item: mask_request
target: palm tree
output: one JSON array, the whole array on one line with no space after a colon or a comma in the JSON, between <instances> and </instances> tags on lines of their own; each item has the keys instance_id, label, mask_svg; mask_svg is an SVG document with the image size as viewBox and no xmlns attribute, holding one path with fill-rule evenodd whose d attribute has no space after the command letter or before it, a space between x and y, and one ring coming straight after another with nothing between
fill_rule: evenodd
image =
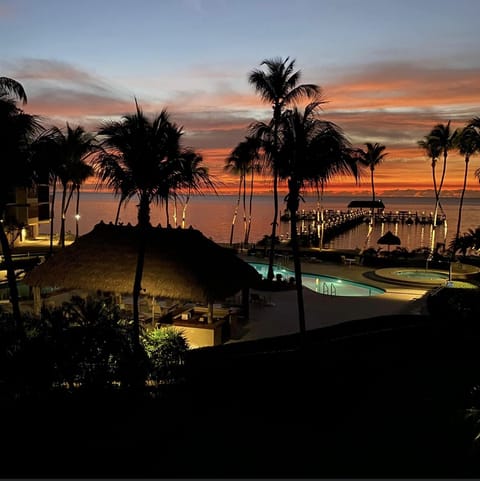
<instances>
[{"instance_id":1,"label":"palm tree","mask_svg":"<svg viewBox=\"0 0 480 481\"><path fill-rule=\"evenodd\" d=\"M464 197L467 185L468 171L469 163L471 156L478 152L480 149L480 136L479 134L473 125L468 125L459 132L456 141L456 146L461 154L464 155L465 164L464 177L462 191L459 203L458 215L456 232L451 255L453 261L455 257L456 245L460 235L461 223Z\"/></svg>"},{"instance_id":2,"label":"palm tree","mask_svg":"<svg viewBox=\"0 0 480 481\"><path fill-rule=\"evenodd\" d=\"M480 117L475 117L469 122L468 127L470 127L474 128L478 135L480 135ZM480 168L479 168L475 170L474 174L475 176L479 181L480 183Z\"/></svg>"},{"instance_id":3,"label":"palm tree","mask_svg":"<svg viewBox=\"0 0 480 481\"><path fill-rule=\"evenodd\" d=\"M17 107L15 101L5 94L0 94L0 158L3 163L2 174L0 178L0 240L7 276L13 315L19 335L23 337L24 333L20 309L17 285L10 245L5 231L5 227L9 221L7 217L7 206L16 187L31 185L35 175L31 158L31 151L30 147L33 137L41 128L39 121L35 116L27 114Z\"/></svg>"},{"instance_id":4,"label":"palm tree","mask_svg":"<svg viewBox=\"0 0 480 481\"><path fill-rule=\"evenodd\" d=\"M282 114L288 106L304 98L311 99L317 98L321 92L320 86L313 84L304 84L298 85L301 75L300 71L294 71L295 60L277 58L265 59L260 65L266 67L266 71L255 69L249 73L248 81L264 101L270 103L273 109L272 126L272 142L270 150L270 160L272 168L273 178L274 214L272 225L270 248L269 265L267 277L269 281L273 279L274 246L278 221L278 171L277 162L279 142L278 131Z\"/></svg>"},{"instance_id":5,"label":"palm tree","mask_svg":"<svg viewBox=\"0 0 480 481\"><path fill-rule=\"evenodd\" d=\"M167 110L162 110L160 114L149 120L136 102L136 111L132 114L124 115L120 121L105 122L98 131L98 135L103 139L101 143L102 149L94 161L93 165L99 177L99 186L106 185L114 190L116 195L120 195L126 202L134 197L138 198L138 226L139 230L137 262L133 286L133 336L137 349L140 349L139 338L140 333L139 320L139 298L141 290L145 253L146 231L150 224L150 206L153 201L158 201L159 197L165 194L165 171L169 154L178 151L178 136L174 134Z\"/></svg>"},{"instance_id":6,"label":"palm tree","mask_svg":"<svg viewBox=\"0 0 480 481\"><path fill-rule=\"evenodd\" d=\"M299 111L296 107L290 111L286 111L282 116L279 132L280 146L278 156L278 171L280 178L287 181L288 193L285 199L290 215L291 242L296 284L300 332L305 333L305 317L303 299L301 266L297 234L297 214L303 190L310 185L316 185L321 178L325 182L335 175L347 173L352 174L357 178L356 159L351 155L352 151L350 143L336 124L321 120L318 116L320 102L312 102L306 106L303 112Z\"/></svg>"},{"instance_id":7,"label":"palm tree","mask_svg":"<svg viewBox=\"0 0 480 481\"><path fill-rule=\"evenodd\" d=\"M76 225L75 232L75 241L79 236L79 221L80 217L79 210L80 196L80 192L81 186L86 180L94 175L94 170L92 166L83 162L79 162L72 166L72 175L71 180L72 184L71 188L71 192L76 192L75 224Z\"/></svg>"},{"instance_id":8,"label":"palm tree","mask_svg":"<svg viewBox=\"0 0 480 481\"><path fill-rule=\"evenodd\" d=\"M462 255L466 255L468 248L479 250L480 248L480 227L476 227L475 229L468 229L467 232L457 238L452 240L450 248L455 251L461 251Z\"/></svg>"},{"instance_id":9,"label":"palm tree","mask_svg":"<svg viewBox=\"0 0 480 481\"><path fill-rule=\"evenodd\" d=\"M230 246L233 242L234 229L241 199L243 196L244 230L244 243L248 243L249 233L249 225L251 224L252 208L253 184L254 172L258 169L254 162L258 159L258 152L260 145L260 141L256 138L248 136L235 147L225 161L224 170L231 173L239 175L239 181L237 201L232 220L230 236ZM247 220L246 197L246 178L249 170L251 174L250 187L250 202L248 220Z\"/></svg>"},{"instance_id":10,"label":"palm tree","mask_svg":"<svg viewBox=\"0 0 480 481\"><path fill-rule=\"evenodd\" d=\"M39 171L41 171L41 176L48 179L49 184L52 185L52 194L50 198L50 234L49 255L53 253L54 222L55 212L56 186L57 188L59 170L62 162L59 144L55 141L60 132L57 126L45 131L33 141L32 148L33 160Z\"/></svg>"},{"instance_id":11,"label":"palm tree","mask_svg":"<svg viewBox=\"0 0 480 481\"><path fill-rule=\"evenodd\" d=\"M24 104L28 103L26 93L21 83L11 78L7 77L0 77L0 97L7 97L17 99Z\"/></svg>"},{"instance_id":12,"label":"palm tree","mask_svg":"<svg viewBox=\"0 0 480 481\"><path fill-rule=\"evenodd\" d=\"M375 200L374 172L377 165L380 165L388 153L385 152L386 146L378 143L373 144L373 143L368 142L364 144L366 146L366 150L362 150L359 159L360 163L361 163L370 170L370 174L372 193L372 206L370 212L370 219L368 232L365 243L365 247L367 245L375 223L375 210L374 206Z\"/></svg>"},{"instance_id":13,"label":"palm tree","mask_svg":"<svg viewBox=\"0 0 480 481\"><path fill-rule=\"evenodd\" d=\"M423 148L432 160L432 172L435 197L435 204L432 227L431 234L431 244L430 249L433 254L435 247L435 242L438 213L439 208L441 208L440 198L446 171L448 152L454 145L456 137L458 133L456 130L452 132L450 126L451 122L449 120L447 124L437 124L425 138L417 143ZM435 166L441 154L443 157L442 174L437 184Z\"/></svg>"},{"instance_id":14,"label":"palm tree","mask_svg":"<svg viewBox=\"0 0 480 481\"><path fill-rule=\"evenodd\" d=\"M206 189L208 191L212 191L216 194L215 182L211 175L210 175L208 167L201 165L203 162L203 157L197 152L190 148L186 148L182 153L180 158L181 162L181 187L185 192L185 200L182 211L182 221L181 226L185 229L186 216L186 212L192 192L201 193Z\"/></svg>"},{"instance_id":15,"label":"palm tree","mask_svg":"<svg viewBox=\"0 0 480 481\"><path fill-rule=\"evenodd\" d=\"M374 176L374 171L377 165L379 165L385 158L388 154L385 152L386 146L378 143L373 144L369 142L365 143L366 149L363 153L363 155L359 157L360 162L370 169L371 184L372 190L372 202L374 203L376 199L375 197Z\"/></svg>"},{"instance_id":16,"label":"palm tree","mask_svg":"<svg viewBox=\"0 0 480 481\"><path fill-rule=\"evenodd\" d=\"M65 132L57 128L52 129L51 133L50 140L46 140L47 145L50 142L52 153L56 156L54 176L59 179L62 186L61 215L61 223L59 241L59 245L63 248L65 245L65 224L66 216L71 198L78 182L79 173L82 173L89 177L91 173L90 169L84 166L88 158L95 152L96 148L95 139L93 135L85 131L84 127L78 126L73 128L67 123ZM67 194L70 189L70 194L67 199ZM52 224L53 226L53 219L51 219Z\"/></svg>"}]
</instances>

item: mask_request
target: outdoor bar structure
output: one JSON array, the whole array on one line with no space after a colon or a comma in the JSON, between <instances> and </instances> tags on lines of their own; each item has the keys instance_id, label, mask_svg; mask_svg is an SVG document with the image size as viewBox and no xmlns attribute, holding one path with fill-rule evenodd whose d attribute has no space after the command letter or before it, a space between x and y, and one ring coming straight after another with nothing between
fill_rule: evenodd
<instances>
[{"instance_id":1,"label":"outdoor bar structure","mask_svg":"<svg viewBox=\"0 0 480 481\"><path fill-rule=\"evenodd\" d=\"M222 247L204 236L200 231L192 229L149 227L146 232L145 257L142 281L142 300L140 307L143 320L148 327L167 325L177 326L184 331L190 343L198 347L202 345L215 345L221 343L223 324L233 321L238 311L248 318L249 300L249 290L261 279L256 270L237 256L233 250ZM27 274L23 281L34 290L34 308L38 313L44 301L39 294L40 288L45 287L82 290L87 294L107 293L116 297L118 304L128 312L131 303L138 251L139 228L135 226L106 224L101 222L90 232L82 236L71 245L54 254ZM240 300L237 309L224 307L223 302L235 296Z\"/></svg>"}]
</instances>

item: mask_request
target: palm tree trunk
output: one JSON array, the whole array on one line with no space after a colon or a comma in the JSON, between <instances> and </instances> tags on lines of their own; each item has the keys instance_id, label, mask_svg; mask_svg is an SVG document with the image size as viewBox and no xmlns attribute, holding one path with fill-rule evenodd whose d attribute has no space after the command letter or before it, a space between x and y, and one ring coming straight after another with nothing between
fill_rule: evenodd
<instances>
[{"instance_id":1,"label":"palm tree trunk","mask_svg":"<svg viewBox=\"0 0 480 481\"><path fill-rule=\"evenodd\" d=\"M17 332L20 338L24 338L23 322L20 310L18 289L17 284L10 246L4 228L3 222L0 222L0 244L2 248L5 266L7 273L7 278L10 296L10 302L12 306L12 312Z\"/></svg>"},{"instance_id":2,"label":"palm tree trunk","mask_svg":"<svg viewBox=\"0 0 480 481\"><path fill-rule=\"evenodd\" d=\"M174 194L174 205L173 214L174 222L174 226L177 227L177 196L178 195Z\"/></svg>"},{"instance_id":3,"label":"palm tree trunk","mask_svg":"<svg viewBox=\"0 0 480 481\"><path fill-rule=\"evenodd\" d=\"M50 215L50 241L49 250L50 256L53 252L53 247L54 227L54 219L55 209L54 211L55 204L56 188L57 180L57 176L55 176L53 182L53 188L51 204Z\"/></svg>"},{"instance_id":4,"label":"palm tree trunk","mask_svg":"<svg viewBox=\"0 0 480 481\"><path fill-rule=\"evenodd\" d=\"M61 247L64 247L65 229L65 206L66 202L67 188L66 184L63 184L62 200L61 207L61 223L60 232L59 245L61 245Z\"/></svg>"},{"instance_id":5,"label":"palm tree trunk","mask_svg":"<svg viewBox=\"0 0 480 481\"><path fill-rule=\"evenodd\" d=\"M166 226L169 227L170 227L169 211L169 207L168 194L165 198L165 206L166 222Z\"/></svg>"},{"instance_id":6,"label":"palm tree trunk","mask_svg":"<svg viewBox=\"0 0 480 481\"><path fill-rule=\"evenodd\" d=\"M75 212L76 228L75 239L78 239L79 235L79 217L80 219L79 212L80 192L80 187L78 184L76 190L77 190L76 205L76 214Z\"/></svg>"},{"instance_id":7,"label":"palm tree trunk","mask_svg":"<svg viewBox=\"0 0 480 481\"><path fill-rule=\"evenodd\" d=\"M372 201L375 202L375 195L374 178L374 170L372 166L371 169L371 177L372 195Z\"/></svg>"},{"instance_id":8,"label":"palm tree trunk","mask_svg":"<svg viewBox=\"0 0 480 481\"><path fill-rule=\"evenodd\" d=\"M274 248L276 236L276 232L279 206L278 205L278 173L276 167L274 167L273 180L274 204L274 215L272 223L272 231L271 233L270 244L269 263L267 277L268 280L272 281L274 277L273 267L274 261L274 257L275 253ZM296 223L295 228L296 230Z\"/></svg>"},{"instance_id":9,"label":"palm tree trunk","mask_svg":"<svg viewBox=\"0 0 480 481\"><path fill-rule=\"evenodd\" d=\"M437 186L435 166L437 165L435 159L432 159L432 176L434 189L435 199L434 213L432 226L431 230L430 245L430 251L432 255L435 247L436 227L436 221L438 213L439 204L440 196L439 190ZM427 267L428 265L428 259L427 261Z\"/></svg>"},{"instance_id":10,"label":"palm tree trunk","mask_svg":"<svg viewBox=\"0 0 480 481\"><path fill-rule=\"evenodd\" d=\"M122 205L124 200L123 196L122 195L119 201L116 213L115 221L115 225L118 225L119 217L120 213L120 209Z\"/></svg>"},{"instance_id":11,"label":"palm tree trunk","mask_svg":"<svg viewBox=\"0 0 480 481\"><path fill-rule=\"evenodd\" d=\"M457 248L458 240L460 236L461 223L463 204L467 183L468 170L469 162L469 154L466 154L465 159L465 166L463 186L461 195L459 203L458 215L456 232L455 237L454 244L451 255L452 262L455 258L455 253Z\"/></svg>"},{"instance_id":12,"label":"palm tree trunk","mask_svg":"<svg viewBox=\"0 0 480 481\"><path fill-rule=\"evenodd\" d=\"M186 197L182 212L182 229L184 229L186 224L186 215L187 207L189 202L190 196L190 190L189 190Z\"/></svg>"},{"instance_id":13,"label":"palm tree trunk","mask_svg":"<svg viewBox=\"0 0 480 481\"><path fill-rule=\"evenodd\" d=\"M140 327L139 304L140 293L142 289L141 285L142 281L144 265L147 229L150 224L149 201L147 195L141 195L138 213L138 229L139 227L138 244L137 261L133 289L133 337L135 350L138 354L140 347Z\"/></svg>"},{"instance_id":14,"label":"palm tree trunk","mask_svg":"<svg viewBox=\"0 0 480 481\"><path fill-rule=\"evenodd\" d=\"M233 242L234 229L235 225L241 198L242 177L240 177L238 192L237 202L235 208L232 220L230 236L230 240L229 245L232 246Z\"/></svg>"},{"instance_id":15,"label":"palm tree trunk","mask_svg":"<svg viewBox=\"0 0 480 481\"><path fill-rule=\"evenodd\" d=\"M289 193L287 205L288 209L290 212L290 220L291 242L294 267L298 311L299 321L299 330L302 335L306 332L303 292L302 277L300 255L297 234L297 213L299 206L299 192L294 181L289 180Z\"/></svg>"},{"instance_id":16,"label":"palm tree trunk","mask_svg":"<svg viewBox=\"0 0 480 481\"><path fill-rule=\"evenodd\" d=\"M243 175L243 215L244 235L243 244L245 244L247 235L247 222L246 201L246 170L244 170Z\"/></svg>"},{"instance_id":17,"label":"palm tree trunk","mask_svg":"<svg viewBox=\"0 0 480 481\"><path fill-rule=\"evenodd\" d=\"M252 165L251 177L250 182L250 187L249 206L248 223L246 236L245 241L245 243L248 247L249 238L251 229L252 217L252 207L254 188L254 169Z\"/></svg>"},{"instance_id":18,"label":"palm tree trunk","mask_svg":"<svg viewBox=\"0 0 480 481\"><path fill-rule=\"evenodd\" d=\"M62 221L61 238L60 240L62 249L64 246L65 248L65 222L67 213L73 194L75 188L73 184L72 186L69 193L68 198L65 204L64 209L62 209Z\"/></svg>"},{"instance_id":19,"label":"palm tree trunk","mask_svg":"<svg viewBox=\"0 0 480 481\"><path fill-rule=\"evenodd\" d=\"M274 106L273 121L274 119L274 138L273 155L274 153L273 162L273 184L274 206L274 215L272 223L272 227L270 247L269 263L267 275L267 279L271 281L273 280L274 276L273 268L275 252L274 246L275 246L277 224L278 222L278 213L279 209L278 202L278 164L277 166L278 158L278 130L281 114L281 105L277 102Z\"/></svg>"}]
</instances>

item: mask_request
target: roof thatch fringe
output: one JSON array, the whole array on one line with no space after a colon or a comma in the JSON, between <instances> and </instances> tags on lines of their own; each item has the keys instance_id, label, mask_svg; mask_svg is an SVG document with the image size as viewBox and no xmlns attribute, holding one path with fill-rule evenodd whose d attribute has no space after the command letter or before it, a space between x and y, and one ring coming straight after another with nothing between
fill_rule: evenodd
<instances>
[{"instance_id":1,"label":"roof thatch fringe","mask_svg":"<svg viewBox=\"0 0 480 481\"><path fill-rule=\"evenodd\" d=\"M224 299L239 292L242 288L254 286L259 279L257 271L237 256L234 251L221 246L204 236L199 230L191 229L148 227L146 234L146 250L142 286L147 295L199 302L211 302ZM139 238L139 228L135 226L117 226L101 222L90 232L82 236L69 246L56 253L25 276L24 282L30 286L71 288L72 289L99 290L120 293L132 293L137 259L137 249Z\"/></svg>"}]
</instances>

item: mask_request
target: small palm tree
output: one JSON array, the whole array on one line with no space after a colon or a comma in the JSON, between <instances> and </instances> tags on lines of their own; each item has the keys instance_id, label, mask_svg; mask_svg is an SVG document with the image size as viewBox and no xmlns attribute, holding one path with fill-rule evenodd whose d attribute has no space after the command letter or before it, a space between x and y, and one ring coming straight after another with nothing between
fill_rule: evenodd
<instances>
[{"instance_id":1,"label":"small palm tree","mask_svg":"<svg viewBox=\"0 0 480 481\"><path fill-rule=\"evenodd\" d=\"M267 102L272 106L273 112L271 123L271 144L268 149L273 175L274 214L272 224L269 264L267 279L273 280L274 247L278 222L278 168L277 163L279 143L278 132L282 114L288 106L302 99L316 99L321 93L320 86L313 84L298 84L302 73L294 70L296 60L284 59L277 57L264 60L261 64L267 70L255 69L250 72L248 80L263 101Z\"/></svg>"},{"instance_id":2,"label":"small palm tree","mask_svg":"<svg viewBox=\"0 0 480 481\"><path fill-rule=\"evenodd\" d=\"M49 250L50 256L53 252L54 225L55 213L55 208L56 190L58 182L58 176L62 163L62 158L59 145L56 140L59 134L59 129L55 127L45 131L35 139L32 145L32 149L33 159L37 169L41 172L40 176L44 179L48 179L48 184L52 186L52 194L50 197L50 245Z\"/></svg>"},{"instance_id":3,"label":"small palm tree","mask_svg":"<svg viewBox=\"0 0 480 481\"><path fill-rule=\"evenodd\" d=\"M465 164L464 177L462 191L459 203L457 225L454 244L452 251L452 260L454 259L456 250L456 242L459 238L460 234L462 214L464 197L467 185L469 163L471 156L478 152L480 149L480 136L475 127L471 125L468 125L459 132L456 141L456 146L461 154L464 155Z\"/></svg>"},{"instance_id":4,"label":"small palm tree","mask_svg":"<svg viewBox=\"0 0 480 481\"><path fill-rule=\"evenodd\" d=\"M75 220L75 239L78 239L79 235L79 223L80 215L79 211L80 199L80 190L82 185L86 180L94 175L94 170L92 166L83 162L80 162L72 166L71 193L76 192Z\"/></svg>"},{"instance_id":5,"label":"small palm tree","mask_svg":"<svg viewBox=\"0 0 480 481\"><path fill-rule=\"evenodd\" d=\"M234 229L241 199L243 196L244 230L244 243L248 243L252 214L252 205L254 174L258 169L258 165L257 161L259 157L260 142L257 138L247 136L244 141L240 142L231 152L225 163L224 170L231 173L239 175L239 181L237 201L234 212L232 222L230 236L230 246L233 242ZM249 170L251 174L250 181L250 196L248 220L247 219L246 196L246 180Z\"/></svg>"},{"instance_id":6,"label":"small palm tree","mask_svg":"<svg viewBox=\"0 0 480 481\"><path fill-rule=\"evenodd\" d=\"M65 245L65 224L66 216L73 193L81 183L93 173L91 167L86 164L87 159L96 151L95 137L80 126L73 128L67 122L65 131L55 127L46 132L36 143L35 149L40 161L48 158L50 163L48 167L52 178L54 198L57 178L62 185L61 216L61 222L59 244L63 249ZM54 202L52 198L51 213L51 243L53 236L53 228Z\"/></svg>"},{"instance_id":7,"label":"small palm tree","mask_svg":"<svg viewBox=\"0 0 480 481\"><path fill-rule=\"evenodd\" d=\"M446 172L448 153L454 147L458 133L457 129L452 132L450 120L445 124L437 124L425 138L418 144L425 149L428 154L432 159L432 173L434 181L435 199L435 203L431 235L431 241L430 250L433 254L435 246L436 231L438 215L438 211L441 206L440 199ZM436 163L441 154L443 158L442 171L439 183L437 184L435 170Z\"/></svg>"},{"instance_id":8,"label":"small palm tree","mask_svg":"<svg viewBox=\"0 0 480 481\"><path fill-rule=\"evenodd\" d=\"M376 198L375 198L374 175L375 168L382 162L388 154L385 152L386 146L378 143L373 144L369 142L365 143L366 149L363 154L359 159L364 165L370 169L371 182L372 192L372 202L375 202Z\"/></svg>"},{"instance_id":9,"label":"small palm tree","mask_svg":"<svg viewBox=\"0 0 480 481\"><path fill-rule=\"evenodd\" d=\"M180 158L181 164L181 188L185 193L185 199L182 211L182 220L181 227L185 228L187 208L193 191L194 192L199 194L206 190L216 194L216 182L209 172L209 168L204 165L200 165L203 163L203 157L197 152L190 148L186 148L181 154Z\"/></svg>"}]
</instances>

